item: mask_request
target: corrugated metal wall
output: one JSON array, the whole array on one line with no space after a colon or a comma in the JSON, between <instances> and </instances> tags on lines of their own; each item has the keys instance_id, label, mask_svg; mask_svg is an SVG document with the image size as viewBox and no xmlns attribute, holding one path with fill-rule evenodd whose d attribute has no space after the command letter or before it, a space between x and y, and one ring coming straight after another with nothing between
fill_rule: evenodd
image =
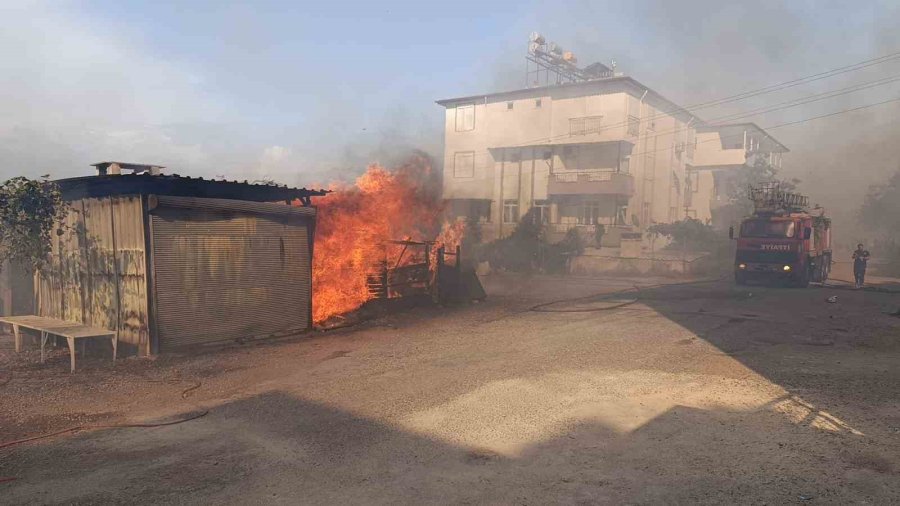
<instances>
[{"instance_id":1,"label":"corrugated metal wall","mask_svg":"<svg viewBox=\"0 0 900 506\"><path fill-rule=\"evenodd\" d=\"M67 232L60 236L54 235L52 256L48 265L38 276L38 314L79 322L102 328L119 329L119 344L132 345L142 354L148 354L150 350L147 285L143 208L140 196L118 196L71 201L72 210L67 219Z\"/></svg>"},{"instance_id":2,"label":"corrugated metal wall","mask_svg":"<svg viewBox=\"0 0 900 506\"><path fill-rule=\"evenodd\" d=\"M285 214L255 213L241 207L257 207L274 205L237 203L231 210L224 209L228 201L218 201L217 209L208 207L216 199L169 199L169 207L160 199L160 207L153 211L151 220L156 317L160 350L164 351L183 346L246 338L260 337L309 328L311 319L311 292L310 235L313 212L306 216L285 213L290 207L271 208ZM207 207L190 209L190 205Z\"/></svg>"}]
</instances>

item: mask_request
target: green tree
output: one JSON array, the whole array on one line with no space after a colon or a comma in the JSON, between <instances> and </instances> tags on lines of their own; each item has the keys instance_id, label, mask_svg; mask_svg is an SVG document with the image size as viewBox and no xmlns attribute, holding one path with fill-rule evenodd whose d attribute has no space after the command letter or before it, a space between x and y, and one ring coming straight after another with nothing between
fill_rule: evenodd
<instances>
[{"instance_id":1,"label":"green tree","mask_svg":"<svg viewBox=\"0 0 900 506\"><path fill-rule=\"evenodd\" d=\"M755 187L768 182L778 182L783 189L787 191L796 190L800 180L796 179L785 180L778 177L779 171L765 159L758 156L751 165L746 165L734 171L721 172L716 175L720 195L724 196L728 202L717 210L718 222L720 224L736 221L753 212L753 205L749 195L751 187Z\"/></svg>"},{"instance_id":2,"label":"green tree","mask_svg":"<svg viewBox=\"0 0 900 506\"><path fill-rule=\"evenodd\" d=\"M886 184L870 186L867 194L858 212L858 220L862 226L877 237L886 237L896 238L900 232L900 169L891 176Z\"/></svg>"},{"instance_id":3,"label":"green tree","mask_svg":"<svg viewBox=\"0 0 900 506\"><path fill-rule=\"evenodd\" d=\"M8 180L0 186L0 261L10 261L31 269L38 269L43 267L51 251L51 240L54 229L59 236L64 232L64 221L69 209L67 204L63 201L60 189L56 184L46 179L34 180L23 177L16 177Z\"/></svg>"},{"instance_id":4,"label":"green tree","mask_svg":"<svg viewBox=\"0 0 900 506\"><path fill-rule=\"evenodd\" d=\"M863 229L876 239L870 247L875 255L885 262L882 273L893 276L900 276L900 168L888 180L885 184L871 186L858 212L857 218Z\"/></svg>"}]
</instances>

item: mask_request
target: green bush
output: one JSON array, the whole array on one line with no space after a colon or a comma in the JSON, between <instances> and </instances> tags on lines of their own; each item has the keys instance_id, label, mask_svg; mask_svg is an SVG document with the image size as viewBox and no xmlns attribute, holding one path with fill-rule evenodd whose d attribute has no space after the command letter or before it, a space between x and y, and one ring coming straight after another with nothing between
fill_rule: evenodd
<instances>
[{"instance_id":1,"label":"green bush","mask_svg":"<svg viewBox=\"0 0 900 506\"><path fill-rule=\"evenodd\" d=\"M488 261L493 268L517 272L526 272L539 271L559 273L565 272L568 259L583 253L585 245L583 240L575 228L570 229L559 243L548 243L543 226L535 221L529 211L508 237L479 245L473 248L474 256L478 261Z\"/></svg>"},{"instance_id":2,"label":"green bush","mask_svg":"<svg viewBox=\"0 0 900 506\"><path fill-rule=\"evenodd\" d=\"M693 251L691 252L711 252L716 250L725 239L709 225L705 224L699 220L691 218L687 218L678 222L655 224L647 229L650 234L669 237L672 241L666 249Z\"/></svg>"}]
</instances>

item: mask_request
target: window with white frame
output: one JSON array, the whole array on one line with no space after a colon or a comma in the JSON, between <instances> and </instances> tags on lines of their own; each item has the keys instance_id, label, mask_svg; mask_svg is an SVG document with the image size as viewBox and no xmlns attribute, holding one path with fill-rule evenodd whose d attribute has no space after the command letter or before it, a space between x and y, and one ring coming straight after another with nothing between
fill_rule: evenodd
<instances>
[{"instance_id":1,"label":"window with white frame","mask_svg":"<svg viewBox=\"0 0 900 506\"><path fill-rule=\"evenodd\" d=\"M514 199L508 199L503 201L503 223L517 223L519 218L519 201Z\"/></svg>"},{"instance_id":2,"label":"window with white frame","mask_svg":"<svg viewBox=\"0 0 900 506\"><path fill-rule=\"evenodd\" d=\"M457 178L470 178L474 177L474 167L475 155L474 151L468 151L464 152L456 152L454 155L453 176Z\"/></svg>"},{"instance_id":3,"label":"window with white frame","mask_svg":"<svg viewBox=\"0 0 900 506\"><path fill-rule=\"evenodd\" d=\"M599 201L583 201L581 207L581 214L579 218L579 224L584 225L595 225L600 222L600 212L601 206Z\"/></svg>"},{"instance_id":4,"label":"window with white frame","mask_svg":"<svg viewBox=\"0 0 900 506\"><path fill-rule=\"evenodd\" d=\"M456 106L456 119L455 123L456 131L470 131L475 129L475 104L466 104Z\"/></svg>"},{"instance_id":5,"label":"window with white frame","mask_svg":"<svg viewBox=\"0 0 900 506\"><path fill-rule=\"evenodd\" d=\"M532 208L532 212L535 224L545 224L550 222L550 202L547 200L535 200Z\"/></svg>"}]
</instances>

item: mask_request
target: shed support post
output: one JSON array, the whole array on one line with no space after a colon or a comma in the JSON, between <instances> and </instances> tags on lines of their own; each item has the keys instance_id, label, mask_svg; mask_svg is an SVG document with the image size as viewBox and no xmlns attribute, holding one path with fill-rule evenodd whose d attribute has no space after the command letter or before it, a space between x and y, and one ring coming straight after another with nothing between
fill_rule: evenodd
<instances>
[{"instance_id":1,"label":"shed support post","mask_svg":"<svg viewBox=\"0 0 900 506\"><path fill-rule=\"evenodd\" d=\"M75 372L75 360L76 360L75 356L76 354L75 339L71 337L67 337L67 341L70 354L70 363L71 365L70 372L73 373Z\"/></svg>"}]
</instances>

